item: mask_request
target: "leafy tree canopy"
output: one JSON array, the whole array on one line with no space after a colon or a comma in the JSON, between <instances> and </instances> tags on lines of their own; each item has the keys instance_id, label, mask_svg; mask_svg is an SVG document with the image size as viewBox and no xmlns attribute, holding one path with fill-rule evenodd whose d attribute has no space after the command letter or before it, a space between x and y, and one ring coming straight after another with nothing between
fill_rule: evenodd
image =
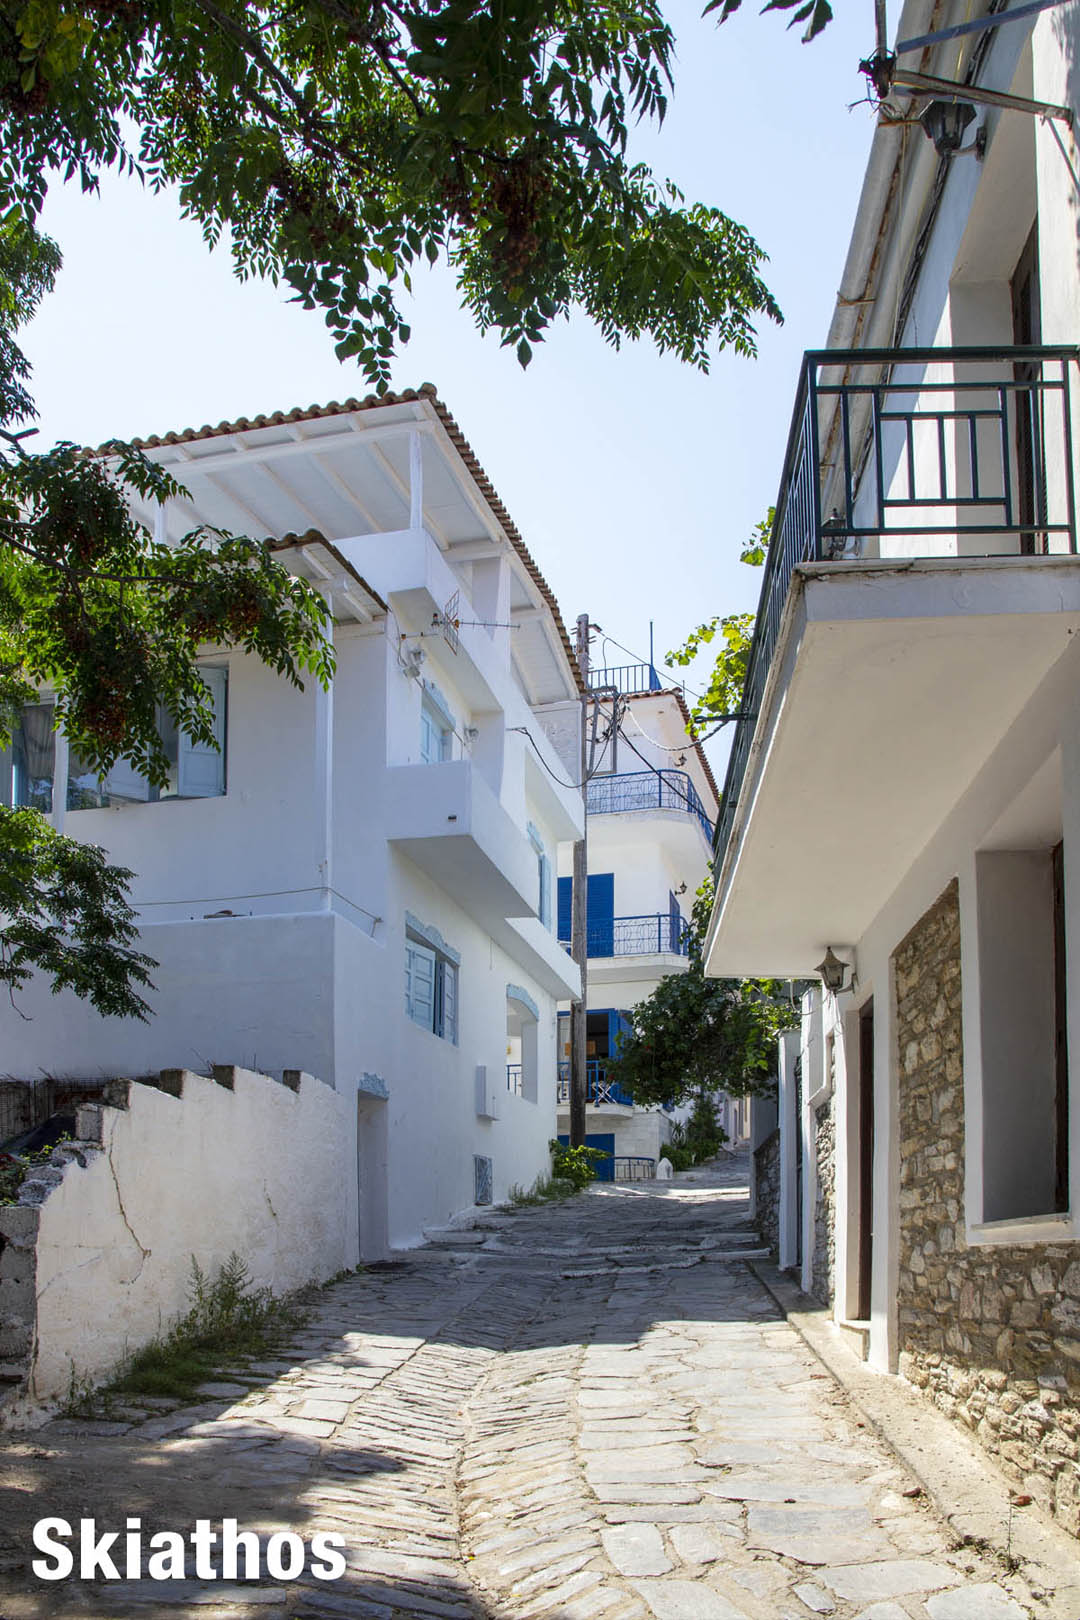
<instances>
[{"instance_id":1,"label":"leafy tree canopy","mask_svg":"<svg viewBox=\"0 0 1080 1620\"><path fill-rule=\"evenodd\" d=\"M333 674L322 598L284 572L261 541L198 529L167 550L129 516L126 489L160 502L181 491L158 465L119 444L110 463L63 444L36 456L25 441L34 406L17 334L54 281L60 253L36 228L48 186L58 179L93 190L107 169L133 173L154 189L173 187L210 244L227 236L237 274L282 282L305 307L322 309L341 358L354 360L377 390L387 388L394 349L409 336L398 301L415 265L442 260L454 268L464 305L525 363L553 320L576 308L591 316L611 344L643 336L702 369L719 347L754 353L756 318L781 316L760 274L763 253L747 231L715 208L692 202L627 156L630 124L665 115L674 38L654 0L266 0L0 0L0 747L10 741L19 705L45 689L80 761L103 775L121 757L160 785L166 766L157 724L162 707L194 739L212 743L210 699L195 658L203 645L239 645L294 682ZM0 810L0 898L10 923L0 957L0 980L11 992L37 967L108 1014L146 1016L150 961L137 951L124 874L58 836L36 812Z\"/></svg>"},{"instance_id":2,"label":"leafy tree canopy","mask_svg":"<svg viewBox=\"0 0 1080 1620\"><path fill-rule=\"evenodd\" d=\"M139 453L118 445L109 463L64 443L43 454L31 455L17 426L34 412L26 388L28 368L13 335L51 285L60 258L54 245L13 214L0 223L0 748L9 746L21 707L45 690L82 766L103 776L121 756L159 787L167 781L168 762L157 725L162 708L191 738L214 745L213 706L196 661L200 645L227 642L244 648L299 686L305 673L329 681L334 661L324 634L327 612L322 597L276 564L264 543L199 528L172 548L156 543L130 515L125 488L160 501L181 492L169 474ZM59 835L36 810L1 808L0 813L0 911L6 919L0 947L0 982L11 994L38 968L56 989L73 989L107 1015L146 1017L152 960L135 948L135 921L126 897L129 872L106 865L100 851Z\"/></svg>"},{"instance_id":3,"label":"leafy tree canopy","mask_svg":"<svg viewBox=\"0 0 1080 1620\"><path fill-rule=\"evenodd\" d=\"M697 893L688 930L689 967L686 972L667 975L652 994L632 1009L632 1034L622 1042L617 1058L608 1061L609 1075L631 1091L638 1105L677 1103L722 1089L734 1096L768 1093L776 1071L776 1044L779 1033L796 1024L799 1018L783 981L710 979L704 975L703 946L713 899L712 879L707 879Z\"/></svg>"},{"instance_id":4,"label":"leafy tree canopy","mask_svg":"<svg viewBox=\"0 0 1080 1620\"><path fill-rule=\"evenodd\" d=\"M701 368L717 345L753 353L755 316L781 317L758 271L764 255L748 232L715 208L695 203L627 157L629 123L639 118L662 120L671 83L672 31L651 0L300 0L150 0L0 0L0 213L14 205L32 222L42 206L51 169L92 188L105 168L134 171L155 188L173 185L210 242L228 231L237 273L281 279L306 307L323 309L341 358L355 357L372 383L386 387L393 348L409 335L396 299L414 264L447 260L480 329L494 328L524 363L552 320L578 306L596 322L610 343L643 335Z\"/></svg>"}]
</instances>

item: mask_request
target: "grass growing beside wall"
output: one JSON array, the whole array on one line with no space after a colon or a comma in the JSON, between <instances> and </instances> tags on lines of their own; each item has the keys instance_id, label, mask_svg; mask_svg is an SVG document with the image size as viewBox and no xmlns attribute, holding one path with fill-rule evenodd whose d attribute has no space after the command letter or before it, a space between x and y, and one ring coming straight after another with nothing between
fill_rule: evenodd
<instances>
[{"instance_id":1,"label":"grass growing beside wall","mask_svg":"<svg viewBox=\"0 0 1080 1620\"><path fill-rule=\"evenodd\" d=\"M508 1202L515 1208L538 1206L550 1202L559 1201L575 1194L578 1189L573 1182L566 1179L548 1175L542 1175L537 1177L530 1188L525 1189L516 1184L511 1185L508 1192Z\"/></svg>"},{"instance_id":2,"label":"grass growing beside wall","mask_svg":"<svg viewBox=\"0 0 1080 1620\"><path fill-rule=\"evenodd\" d=\"M208 1277L193 1258L189 1288L190 1308L168 1331L132 1355L116 1378L106 1386L104 1394L168 1396L185 1401L196 1397L198 1389L225 1363L233 1365L273 1353L283 1338L303 1323L307 1313L297 1299L281 1300L268 1288L253 1288L247 1265L233 1252L213 1279Z\"/></svg>"}]
</instances>

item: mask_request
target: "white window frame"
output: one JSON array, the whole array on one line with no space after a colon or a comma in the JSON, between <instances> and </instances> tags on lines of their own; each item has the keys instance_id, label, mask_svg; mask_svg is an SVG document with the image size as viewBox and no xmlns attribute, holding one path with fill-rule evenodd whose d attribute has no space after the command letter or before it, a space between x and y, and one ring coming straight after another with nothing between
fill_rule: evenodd
<instances>
[{"instance_id":1,"label":"white window frame","mask_svg":"<svg viewBox=\"0 0 1080 1620\"><path fill-rule=\"evenodd\" d=\"M422 687L420 725L420 757L422 763L433 764L447 762L453 758L454 737L457 730L456 721L441 692L429 681L425 680Z\"/></svg>"}]
</instances>

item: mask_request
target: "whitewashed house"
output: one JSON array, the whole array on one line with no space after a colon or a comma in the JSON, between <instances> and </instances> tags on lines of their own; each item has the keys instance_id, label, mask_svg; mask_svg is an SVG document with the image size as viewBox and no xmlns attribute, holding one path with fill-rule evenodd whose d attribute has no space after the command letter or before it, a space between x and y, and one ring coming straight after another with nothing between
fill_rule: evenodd
<instances>
[{"instance_id":1,"label":"whitewashed house","mask_svg":"<svg viewBox=\"0 0 1080 1620\"><path fill-rule=\"evenodd\" d=\"M717 843L717 898L707 953L710 973L816 977L830 947L847 971L806 998L801 1032L783 1041L778 1136L756 1131L758 1215L771 1202L781 1255L857 1334L875 1368L907 1377L964 1424L1073 1532L1080 1530L1080 588L1075 503L1080 270L1077 251L1080 159L1066 110L1076 110L1080 11L1067 5L1009 22L1007 12L909 0L898 19L894 68L962 83L957 91L888 91L892 120L877 127L827 349L808 354L799 383L744 705L751 716L734 740ZM947 156L912 119L937 96L969 149Z\"/></svg>"},{"instance_id":2,"label":"whitewashed house","mask_svg":"<svg viewBox=\"0 0 1080 1620\"><path fill-rule=\"evenodd\" d=\"M651 994L665 976L687 970L685 927L696 892L706 874L717 804L716 786L704 751L688 737L689 714L681 690L663 688L652 666L635 664L593 670L589 682L599 692L598 745L588 786L587 1007L587 1072L586 1143L613 1155L597 1167L600 1180L648 1178L654 1174L662 1145L670 1138L671 1116L661 1108L635 1106L631 1095L606 1072L634 1005ZM569 1140L569 1013L560 1013L559 1133ZM558 888L558 934L568 945L571 933L572 851L562 855ZM616 694L620 719L614 726Z\"/></svg>"},{"instance_id":3,"label":"whitewashed house","mask_svg":"<svg viewBox=\"0 0 1080 1620\"><path fill-rule=\"evenodd\" d=\"M2 785L15 804L36 803L64 833L102 845L114 861L132 868L142 947L159 962L150 1023L103 1019L83 1002L36 987L0 1015L3 1068L11 1075L95 1076L235 1064L265 1071L304 1070L341 1089L358 1088L361 1253L418 1241L424 1229L546 1171L556 1114L556 1004L576 990L578 973L554 934L554 876L561 849L580 834L584 806L543 730L576 724L580 680L553 597L455 422L428 384L422 390L190 430L144 441L147 453L175 473L190 497L137 515L168 537L204 522L278 541L282 562L317 583L332 607L338 672L329 692L310 681L301 693L237 650L207 648L204 668L217 702L221 753L196 749L174 736L176 777L160 794L123 766L100 784L71 755L47 707L29 711L6 764ZM508 1089L504 1053L508 1039L518 1042L520 1074Z\"/></svg>"}]
</instances>

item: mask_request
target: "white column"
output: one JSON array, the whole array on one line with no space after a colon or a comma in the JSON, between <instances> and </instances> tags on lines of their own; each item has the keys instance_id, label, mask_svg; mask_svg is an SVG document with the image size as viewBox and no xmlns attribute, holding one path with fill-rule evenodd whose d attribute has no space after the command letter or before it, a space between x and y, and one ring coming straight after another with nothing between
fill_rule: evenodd
<instances>
[{"instance_id":1,"label":"white column","mask_svg":"<svg viewBox=\"0 0 1080 1620\"><path fill-rule=\"evenodd\" d=\"M332 908L333 806L333 760L334 726L333 681L327 689L317 682L314 689L315 786L315 824L317 831L319 902L321 909L328 910ZM333 625L331 620L327 628L328 639L333 640Z\"/></svg>"}]
</instances>

